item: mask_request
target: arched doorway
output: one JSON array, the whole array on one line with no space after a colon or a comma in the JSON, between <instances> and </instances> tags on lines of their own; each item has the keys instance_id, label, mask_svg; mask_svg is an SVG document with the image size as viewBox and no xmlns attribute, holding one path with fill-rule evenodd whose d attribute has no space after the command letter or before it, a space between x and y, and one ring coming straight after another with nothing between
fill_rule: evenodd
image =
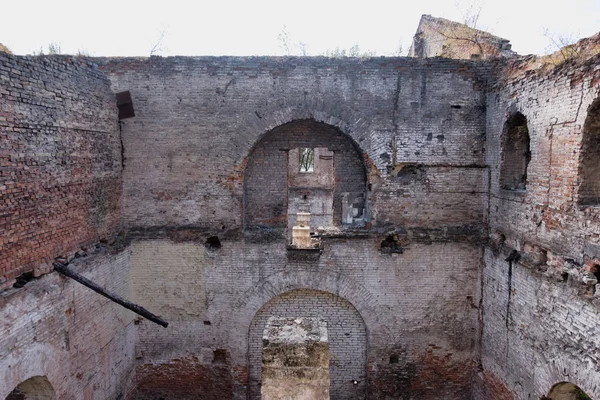
<instances>
[{"instance_id":1,"label":"arched doorway","mask_svg":"<svg viewBox=\"0 0 600 400\"><path fill-rule=\"evenodd\" d=\"M21 383L6 397L6 400L57 400L56 394L51 384L45 376L35 376Z\"/></svg>"},{"instance_id":2,"label":"arched doorway","mask_svg":"<svg viewBox=\"0 0 600 400\"><path fill-rule=\"evenodd\" d=\"M248 335L249 347L248 361L249 365L249 390L251 399L260 399L262 336L267 319L271 316L292 317L321 317L327 321L327 326L330 350L330 399L335 400L364 399L366 395L367 374L367 333L364 321L354 306L346 300L331 293L308 289L297 289L280 295L271 299L257 312L250 326Z\"/></svg>"},{"instance_id":3,"label":"arched doorway","mask_svg":"<svg viewBox=\"0 0 600 400\"><path fill-rule=\"evenodd\" d=\"M583 390L576 385L570 382L562 382L553 386L545 400L592 400L590 396L586 394Z\"/></svg>"}]
</instances>

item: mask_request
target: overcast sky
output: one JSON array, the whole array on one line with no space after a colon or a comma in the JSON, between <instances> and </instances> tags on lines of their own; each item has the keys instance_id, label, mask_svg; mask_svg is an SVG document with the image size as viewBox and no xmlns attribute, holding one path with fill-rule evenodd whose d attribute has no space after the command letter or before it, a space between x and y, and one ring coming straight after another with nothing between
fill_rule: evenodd
<instances>
[{"instance_id":1,"label":"overcast sky","mask_svg":"<svg viewBox=\"0 0 600 400\"><path fill-rule=\"evenodd\" d=\"M171 1L104 0L91 2L87 0L46 0L40 1L14 0L1 3L0 41L17 54L30 54L44 48L45 53L50 43L59 43L62 53L84 52L93 56L148 56L164 32L164 37L155 52L159 55L286 55L279 36L286 29L294 54L300 54L298 43L303 42L308 55L319 55L336 47L347 48L357 44L362 51L373 51L378 55L395 55L400 45L407 52L422 13L462 22L471 9L481 9L478 27L510 40L514 50L521 54L544 54L549 48L548 34L555 37L585 37L600 31L600 0L543 1L539 0L424 0L410 1L371 0L355 1L311 0L289 1L249 0Z\"/></svg>"}]
</instances>

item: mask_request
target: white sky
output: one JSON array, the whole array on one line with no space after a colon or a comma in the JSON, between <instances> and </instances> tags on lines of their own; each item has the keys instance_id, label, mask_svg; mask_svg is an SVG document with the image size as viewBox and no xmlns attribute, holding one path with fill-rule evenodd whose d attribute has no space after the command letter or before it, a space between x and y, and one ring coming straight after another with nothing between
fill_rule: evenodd
<instances>
[{"instance_id":1,"label":"white sky","mask_svg":"<svg viewBox=\"0 0 600 400\"><path fill-rule=\"evenodd\" d=\"M309 55L323 54L327 49L344 48L359 45L361 51L372 50L378 55L394 55L401 44L405 53L408 49L421 15L426 14L462 22L470 6L481 9L478 27L510 40L514 50L521 54L543 54L550 48L549 39L543 34L547 30L552 36L585 37L600 31L600 0L419 0L415 1L365 0L298 0L293 2L284 0L218 0L184 1L90 0L0 0L0 41L17 54L30 54L44 48L45 53L50 43L60 44L61 52L70 54L83 51L93 56L148 56L164 31L164 36L156 54L165 56L176 55L286 55L278 36L285 27L292 43L304 42ZM293 54L300 55L300 48L295 48Z\"/></svg>"}]
</instances>

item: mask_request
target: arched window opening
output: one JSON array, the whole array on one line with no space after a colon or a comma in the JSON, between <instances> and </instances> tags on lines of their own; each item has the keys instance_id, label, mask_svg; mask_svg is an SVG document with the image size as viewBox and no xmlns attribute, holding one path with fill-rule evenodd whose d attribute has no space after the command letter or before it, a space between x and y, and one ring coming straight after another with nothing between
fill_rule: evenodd
<instances>
[{"instance_id":1,"label":"arched window opening","mask_svg":"<svg viewBox=\"0 0 600 400\"><path fill-rule=\"evenodd\" d=\"M296 120L275 128L269 132L258 142L249 155L244 176L244 220L246 236L262 240L271 237L276 238L291 234L292 227L296 224L299 212L310 212L310 231L315 232L318 227L331 228L358 227L365 226L367 175L362 153L354 141L334 126L313 120Z\"/></svg>"},{"instance_id":2,"label":"arched window opening","mask_svg":"<svg viewBox=\"0 0 600 400\"><path fill-rule=\"evenodd\" d=\"M576 385L570 382L562 382L553 386L549 393L547 397L543 397L542 400L592 400L590 396L586 394L583 390Z\"/></svg>"},{"instance_id":3,"label":"arched window opening","mask_svg":"<svg viewBox=\"0 0 600 400\"><path fill-rule=\"evenodd\" d=\"M19 384L6 398L6 400L56 400L57 398L56 394L51 384L45 376L35 376Z\"/></svg>"},{"instance_id":4,"label":"arched window opening","mask_svg":"<svg viewBox=\"0 0 600 400\"><path fill-rule=\"evenodd\" d=\"M502 189L509 190L526 190L527 170L531 158L530 147L530 140L526 117L520 113L515 113L506 121L503 131L502 150L500 176L500 185Z\"/></svg>"},{"instance_id":5,"label":"arched window opening","mask_svg":"<svg viewBox=\"0 0 600 400\"><path fill-rule=\"evenodd\" d=\"M580 174L579 199L579 204L584 207L589 206L596 206L600 205L600 99L596 99L588 110L588 115L584 124L581 152Z\"/></svg>"}]
</instances>

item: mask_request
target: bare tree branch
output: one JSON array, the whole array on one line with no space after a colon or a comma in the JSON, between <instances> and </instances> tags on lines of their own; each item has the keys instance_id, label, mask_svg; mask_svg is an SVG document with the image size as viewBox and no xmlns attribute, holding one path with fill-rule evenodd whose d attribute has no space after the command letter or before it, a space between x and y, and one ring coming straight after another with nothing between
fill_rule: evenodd
<instances>
[{"instance_id":1,"label":"bare tree branch","mask_svg":"<svg viewBox=\"0 0 600 400\"><path fill-rule=\"evenodd\" d=\"M164 38L166 32L165 29L163 29L160 34L159 38L155 44L152 48L150 52L150 56L156 55L155 54L155 53L163 50L158 46L160 46Z\"/></svg>"}]
</instances>

